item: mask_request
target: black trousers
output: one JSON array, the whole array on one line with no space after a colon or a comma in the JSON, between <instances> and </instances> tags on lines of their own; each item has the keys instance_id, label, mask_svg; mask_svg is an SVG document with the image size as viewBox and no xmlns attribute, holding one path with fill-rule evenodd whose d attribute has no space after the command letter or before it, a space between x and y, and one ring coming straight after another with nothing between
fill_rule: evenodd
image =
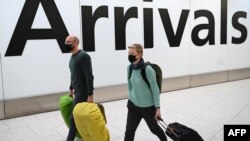
<instances>
[{"instance_id":1,"label":"black trousers","mask_svg":"<svg viewBox=\"0 0 250 141\"><path fill-rule=\"evenodd\" d=\"M77 130L73 116L73 114L72 112L70 119L70 125L68 135L67 137L67 141L74 141L76 134Z\"/></svg>"},{"instance_id":2,"label":"black trousers","mask_svg":"<svg viewBox=\"0 0 250 141\"><path fill-rule=\"evenodd\" d=\"M164 132L158 124L156 120L155 119L155 113L156 109L154 106L143 108L138 107L134 105L131 101L128 101L128 106L127 104L128 109L127 122L124 141L134 141L134 138L136 130L142 118L145 120L151 132L157 136L160 140L161 141L167 141L167 138Z\"/></svg>"},{"instance_id":3,"label":"black trousers","mask_svg":"<svg viewBox=\"0 0 250 141\"><path fill-rule=\"evenodd\" d=\"M70 125L68 134L67 139L67 141L74 141L76 134L77 130L73 115L73 114L72 112L70 119ZM76 92L75 90L74 97L75 95L74 99L74 103L73 104L75 108L75 105L81 102L86 102L88 97L88 95L85 91L81 90L77 90Z\"/></svg>"}]
</instances>

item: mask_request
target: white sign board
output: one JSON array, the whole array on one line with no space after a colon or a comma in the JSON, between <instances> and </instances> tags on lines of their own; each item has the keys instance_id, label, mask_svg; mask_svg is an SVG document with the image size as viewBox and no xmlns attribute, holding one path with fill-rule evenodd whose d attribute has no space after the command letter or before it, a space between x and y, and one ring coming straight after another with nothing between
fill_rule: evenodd
<instances>
[{"instance_id":1,"label":"white sign board","mask_svg":"<svg viewBox=\"0 0 250 141\"><path fill-rule=\"evenodd\" d=\"M64 39L69 34L75 34L80 38L81 42L80 47L88 52L92 58L93 71L95 78L95 87L102 87L122 84L126 84L127 67L129 64L127 54L127 46L133 43L141 43L145 46L144 60L159 64L163 71L163 77L165 78L204 73L222 71L250 67L250 39L248 34L250 29L250 3L246 0L163 0L90 0L86 1L82 0L52 0L48 1L40 0L9 0L0 2L0 34L1 46L4 93L6 99L13 99L40 95L59 92L68 90L70 79L70 74L68 65L71 54L64 48Z\"/></svg>"}]
</instances>

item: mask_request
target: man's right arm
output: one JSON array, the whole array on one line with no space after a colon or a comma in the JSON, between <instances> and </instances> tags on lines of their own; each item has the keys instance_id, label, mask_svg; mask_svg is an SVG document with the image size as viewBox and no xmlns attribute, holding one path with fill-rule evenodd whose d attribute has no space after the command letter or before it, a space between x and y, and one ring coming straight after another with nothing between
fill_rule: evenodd
<instances>
[{"instance_id":1,"label":"man's right arm","mask_svg":"<svg viewBox=\"0 0 250 141\"><path fill-rule=\"evenodd\" d=\"M70 91L70 96L73 97L74 91L72 84L72 83L71 81L69 89Z\"/></svg>"},{"instance_id":2,"label":"man's right arm","mask_svg":"<svg viewBox=\"0 0 250 141\"><path fill-rule=\"evenodd\" d=\"M80 62L81 60L80 65L82 70L87 80L88 95L91 96L93 95L94 85L94 77L92 71L92 64L90 56L87 54L86 54L82 56Z\"/></svg>"}]
</instances>

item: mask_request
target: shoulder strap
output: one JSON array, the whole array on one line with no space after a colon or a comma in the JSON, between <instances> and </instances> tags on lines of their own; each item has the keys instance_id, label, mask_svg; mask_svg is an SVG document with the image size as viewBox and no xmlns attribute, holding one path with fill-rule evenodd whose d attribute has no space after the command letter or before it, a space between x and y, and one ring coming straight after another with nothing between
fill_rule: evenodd
<instances>
[{"instance_id":1,"label":"shoulder strap","mask_svg":"<svg viewBox=\"0 0 250 141\"><path fill-rule=\"evenodd\" d=\"M129 73L128 78L130 79L132 72L132 68L130 64L129 69Z\"/></svg>"},{"instance_id":2,"label":"shoulder strap","mask_svg":"<svg viewBox=\"0 0 250 141\"><path fill-rule=\"evenodd\" d=\"M97 105L99 108L103 116L105 122L107 125L107 118L106 118L104 106L100 103L97 103Z\"/></svg>"},{"instance_id":3,"label":"shoulder strap","mask_svg":"<svg viewBox=\"0 0 250 141\"><path fill-rule=\"evenodd\" d=\"M146 71L145 70L148 64L149 66L150 64L150 62L146 62L145 61L144 66L141 70L141 74L143 79L150 89L150 84L146 76Z\"/></svg>"}]
</instances>

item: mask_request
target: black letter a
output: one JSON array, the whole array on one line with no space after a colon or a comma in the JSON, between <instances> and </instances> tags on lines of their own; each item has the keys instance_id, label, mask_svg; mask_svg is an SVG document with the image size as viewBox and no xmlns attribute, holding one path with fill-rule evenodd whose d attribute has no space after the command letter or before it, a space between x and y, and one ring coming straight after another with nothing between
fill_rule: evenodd
<instances>
[{"instance_id":1,"label":"black letter a","mask_svg":"<svg viewBox=\"0 0 250 141\"><path fill-rule=\"evenodd\" d=\"M9 45L6 53L5 56L21 56L25 47L25 45L28 39L56 39L59 45L62 52L66 53L70 51L68 49L64 47L64 41L68 34L68 32L65 26L58 10L54 1L55 0L26 0L14 32ZM40 1L42 5L50 24L52 29L31 29Z\"/></svg>"}]
</instances>

